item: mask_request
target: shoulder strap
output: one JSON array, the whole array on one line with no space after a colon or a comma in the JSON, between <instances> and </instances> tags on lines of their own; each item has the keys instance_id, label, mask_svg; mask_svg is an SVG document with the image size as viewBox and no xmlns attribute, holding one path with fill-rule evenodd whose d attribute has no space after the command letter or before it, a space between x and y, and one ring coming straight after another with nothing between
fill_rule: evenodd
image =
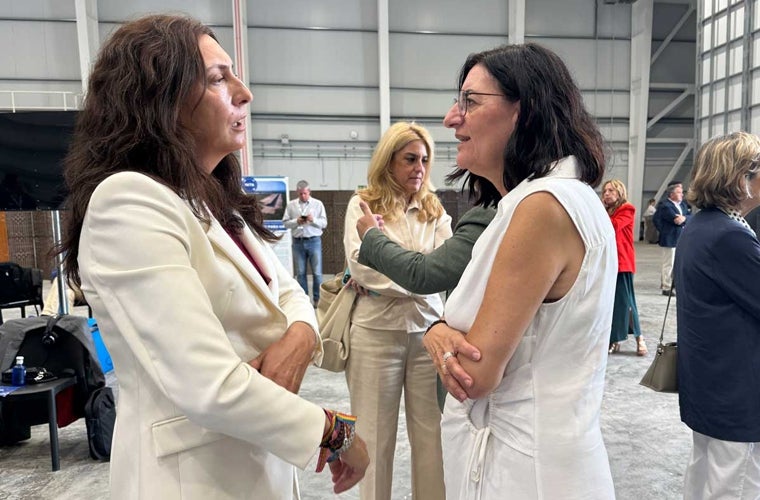
<instances>
[{"instance_id":1,"label":"shoulder strap","mask_svg":"<svg viewBox=\"0 0 760 500\"><path fill-rule=\"evenodd\" d=\"M672 281L670 289L668 296L668 299L662 327L661 332L659 339L659 345L663 344L664 333L669 307L671 300L674 288L674 281Z\"/></svg>"}]
</instances>

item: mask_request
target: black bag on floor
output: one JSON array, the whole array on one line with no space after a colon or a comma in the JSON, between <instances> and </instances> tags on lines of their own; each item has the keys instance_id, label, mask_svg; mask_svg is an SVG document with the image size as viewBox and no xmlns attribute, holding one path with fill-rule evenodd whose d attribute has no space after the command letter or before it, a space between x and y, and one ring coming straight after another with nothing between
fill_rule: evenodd
<instances>
[{"instance_id":1,"label":"black bag on floor","mask_svg":"<svg viewBox=\"0 0 760 500\"><path fill-rule=\"evenodd\" d=\"M116 416L116 407L113 393L111 387L102 387L92 392L90 397L85 406L85 417L88 439L90 457L96 460L102 460L106 461L110 460L111 446L114 427Z\"/></svg>"}]
</instances>

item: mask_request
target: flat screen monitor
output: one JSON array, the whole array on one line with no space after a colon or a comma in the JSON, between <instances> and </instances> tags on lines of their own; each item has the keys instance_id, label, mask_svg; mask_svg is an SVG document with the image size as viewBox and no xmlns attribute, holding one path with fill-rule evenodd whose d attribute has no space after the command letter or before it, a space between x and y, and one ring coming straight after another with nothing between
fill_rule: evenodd
<instances>
[{"instance_id":1,"label":"flat screen monitor","mask_svg":"<svg viewBox=\"0 0 760 500\"><path fill-rule=\"evenodd\" d=\"M0 211L25 210L56 210L61 209L66 196L62 162L67 152L74 126L77 111L27 111L0 113Z\"/></svg>"}]
</instances>

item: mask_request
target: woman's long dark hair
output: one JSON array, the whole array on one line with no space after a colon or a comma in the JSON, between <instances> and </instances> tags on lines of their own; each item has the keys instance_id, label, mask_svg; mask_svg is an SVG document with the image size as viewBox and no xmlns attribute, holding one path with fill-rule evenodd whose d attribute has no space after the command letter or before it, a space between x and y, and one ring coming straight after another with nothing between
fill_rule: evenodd
<instances>
[{"instance_id":1,"label":"woman's long dark hair","mask_svg":"<svg viewBox=\"0 0 760 500\"><path fill-rule=\"evenodd\" d=\"M241 171L237 158L232 154L225 156L210 176L204 171L195 153L195 142L188 128L180 123L180 113L188 106L197 106L206 84L205 70L198 40L203 35L215 36L209 28L190 17L155 15L141 18L124 25L115 32L102 48L90 76L84 107L79 113L71 146L64 164L64 176L70 193L67 203L69 217L63 240L57 251L64 254L64 265L71 283L81 285L78 261L79 242L85 214L93 191L107 177L122 170L140 172L169 187L189 202L197 218L207 221L210 213L226 230L241 232L246 222L263 240L272 241L278 238L263 226L263 217L254 197L246 195L241 190Z\"/></svg>"},{"instance_id":2,"label":"woman's long dark hair","mask_svg":"<svg viewBox=\"0 0 760 500\"><path fill-rule=\"evenodd\" d=\"M593 187L599 186L604 174L605 164L603 139L592 117L584 108L581 95L566 66L555 53L537 44L528 43L520 45L507 45L470 55L460 71L459 82L460 91L468 74L475 65L481 64L496 81L507 99L513 102L520 101L520 113L516 127L504 150L503 182L510 191L527 178L538 179L548 174L554 161L573 154L579 162L581 180ZM475 196L476 203L486 206L497 204L501 197L497 189L486 179L459 168L447 177L452 182L464 176L466 185Z\"/></svg>"}]
</instances>

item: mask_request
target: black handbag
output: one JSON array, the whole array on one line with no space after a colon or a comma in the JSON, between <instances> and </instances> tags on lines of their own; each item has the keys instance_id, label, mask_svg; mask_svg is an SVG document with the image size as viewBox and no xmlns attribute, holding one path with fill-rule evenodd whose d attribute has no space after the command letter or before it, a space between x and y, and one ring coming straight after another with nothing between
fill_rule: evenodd
<instances>
[{"instance_id":1,"label":"black handbag","mask_svg":"<svg viewBox=\"0 0 760 500\"><path fill-rule=\"evenodd\" d=\"M116 417L116 406L114 396L111 388L106 386L98 389L93 392L87 402L85 408L85 418L88 440L90 455L92 459L106 461L110 460L111 448Z\"/></svg>"},{"instance_id":2,"label":"black handbag","mask_svg":"<svg viewBox=\"0 0 760 500\"><path fill-rule=\"evenodd\" d=\"M641 380L640 384L657 392L678 393L677 360L677 342L663 342L665 325L673 290L673 286L671 286L660 336L656 352L653 361Z\"/></svg>"}]
</instances>

